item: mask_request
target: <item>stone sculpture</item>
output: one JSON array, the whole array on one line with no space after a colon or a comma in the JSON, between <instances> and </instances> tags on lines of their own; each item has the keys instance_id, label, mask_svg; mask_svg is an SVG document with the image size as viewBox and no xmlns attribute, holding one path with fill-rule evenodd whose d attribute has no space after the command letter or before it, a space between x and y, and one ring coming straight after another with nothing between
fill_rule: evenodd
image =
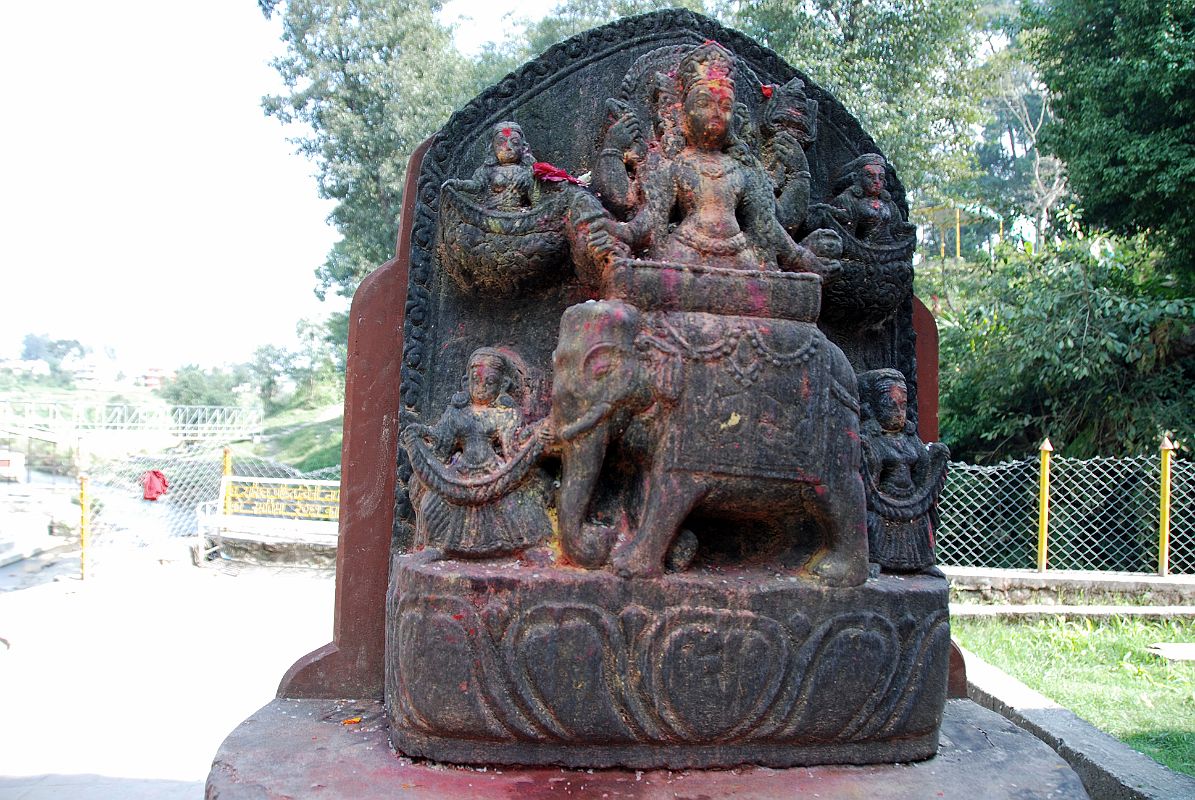
<instances>
[{"instance_id":1,"label":"stone sculpture","mask_svg":"<svg viewBox=\"0 0 1195 800\"><path fill-rule=\"evenodd\" d=\"M405 754L455 762L650 767L866 763L927 758L935 752L945 693L949 633L946 582L932 574L868 576L868 500L858 374L878 366L912 372L907 304L912 278L875 254L905 242L903 195L892 173L884 225L840 205L834 179L874 146L836 101L755 43L689 12L661 12L593 31L552 50L467 106L438 134L420 168L405 314L397 526L387 619L386 697L393 743ZM851 263L892 276L893 290L864 326L854 324ZM526 137L559 168L533 161ZM825 328L826 315L851 323Z\"/></svg>"},{"instance_id":2,"label":"stone sculpture","mask_svg":"<svg viewBox=\"0 0 1195 800\"><path fill-rule=\"evenodd\" d=\"M450 179L441 187L440 254L443 266L462 289L472 292L507 293L551 277L566 252L561 197L534 179L534 157L518 122L502 121L493 126L489 136L490 153L470 179Z\"/></svg>"},{"instance_id":3,"label":"stone sculpture","mask_svg":"<svg viewBox=\"0 0 1195 800\"><path fill-rule=\"evenodd\" d=\"M867 371L859 376L862 399L863 466L868 499L869 561L890 572L913 572L934 569L934 527L936 523L936 503L944 483L949 456L949 449L941 443L922 444L907 415L907 384L903 374L893 369Z\"/></svg>"},{"instance_id":4,"label":"stone sculpture","mask_svg":"<svg viewBox=\"0 0 1195 800\"><path fill-rule=\"evenodd\" d=\"M635 254L670 263L753 270L791 269L821 273L829 269L807 248L794 242L777 219L772 183L760 162L735 131L736 94L732 54L714 41L685 52L672 73L655 75L654 129L660 134L635 167L638 186L634 186L624 161L636 134L645 127L626 111L611 128L598 159L594 185L600 195L617 198L614 208L635 211L629 222L604 225ZM837 252L836 238L819 232L815 242L829 255ZM623 108L628 104L611 98L610 107Z\"/></svg>"},{"instance_id":5,"label":"stone sculpture","mask_svg":"<svg viewBox=\"0 0 1195 800\"><path fill-rule=\"evenodd\" d=\"M418 508L417 546L437 548L449 556L480 557L508 554L545 541L552 530L547 517L544 486L535 465L551 432L544 422L527 428L514 398L525 395L526 374L517 356L489 347L476 349L470 356L463 387L434 426L411 424L403 430L403 445L416 472L410 496Z\"/></svg>"},{"instance_id":6,"label":"stone sculpture","mask_svg":"<svg viewBox=\"0 0 1195 800\"><path fill-rule=\"evenodd\" d=\"M806 152L817 137L817 101L806 95L804 82L799 78L793 78L781 86L763 86L761 91L765 97L762 131L764 135L763 160L769 167L769 175L776 194L776 215L786 230L795 236L804 223L808 208L812 177Z\"/></svg>"},{"instance_id":7,"label":"stone sculpture","mask_svg":"<svg viewBox=\"0 0 1195 800\"><path fill-rule=\"evenodd\" d=\"M809 221L838 233L842 241L842 279L828 289L828 305L833 309L831 316L838 321L857 327L873 326L890 318L911 293L912 255L915 244L915 226L909 223L887 188L891 167L881 154L866 152L842 166L833 187L836 195L829 204L816 204L810 210Z\"/></svg>"}]
</instances>

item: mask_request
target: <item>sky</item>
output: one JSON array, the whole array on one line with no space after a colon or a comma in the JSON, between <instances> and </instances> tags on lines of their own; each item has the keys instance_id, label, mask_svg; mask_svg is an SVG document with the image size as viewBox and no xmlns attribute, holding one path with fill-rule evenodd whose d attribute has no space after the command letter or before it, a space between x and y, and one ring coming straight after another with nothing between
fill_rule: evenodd
<instances>
[{"instance_id":1,"label":"sky","mask_svg":"<svg viewBox=\"0 0 1195 800\"><path fill-rule=\"evenodd\" d=\"M190 362L211 366L247 360L259 345L295 346L295 324L302 318L321 319L348 306L345 299L316 300L314 271L339 235L325 220L334 203L318 199L314 164L296 154L283 125L261 113L260 98L282 88L268 60L282 52L278 20L266 21L254 0L206 0L200 4L155 0L62 0L52 3L6 3L0 30L0 69L6 77L4 112L0 119L4 184L0 189L0 357L18 357L27 332L80 341L100 353L110 348L126 368L173 367ZM446 5L444 19L459 24L457 44L469 52L502 31L508 11L530 14L551 4L543 0L513 3L454 0Z\"/></svg>"}]
</instances>

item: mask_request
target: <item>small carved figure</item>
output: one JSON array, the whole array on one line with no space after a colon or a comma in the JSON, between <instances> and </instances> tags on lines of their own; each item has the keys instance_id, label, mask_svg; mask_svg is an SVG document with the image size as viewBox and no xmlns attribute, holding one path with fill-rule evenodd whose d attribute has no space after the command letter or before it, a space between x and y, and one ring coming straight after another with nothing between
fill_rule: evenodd
<instances>
[{"instance_id":1,"label":"small carved figure","mask_svg":"<svg viewBox=\"0 0 1195 800\"><path fill-rule=\"evenodd\" d=\"M834 187L839 193L832 203L834 216L851 233L861 241L871 244L885 244L909 238L915 233L915 227L905 221L899 208L886 188L889 166L883 155L868 153L854 159L843 167L841 176Z\"/></svg>"},{"instance_id":2,"label":"small carved figure","mask_svg":"<svg viewBox=\"0 0 1195 800\"><path fill-rule=\"evenodd\" d=\"M777 217L787 231L794 235L800 228L808 211L811 174L806 152L817 136L817 101L806 96L804 81L795 77L783 85L763 87L766 98L763 108L763 160L768 166L768 174L775 188Z\"/></svg>"},{"instance_id":3,"label":"small carved figure","mask_svg":"<svg viewBox=\"0 0 1195 800\"><path fill-rule=\"evenodd\" d=\"M944 484L949 452L941 442L922 445L907 414L907 386L903 373L894 369L878 369L859 375L862 404L863 475L867 491L869 560L889 572L934 572L934 533L937 500Z\"/></svg>"},{"instance_id":4,"label":"small carved figure","mask_svg":"<svg viewBox=\"0 0 1195 800\"><path fill-rule=\"evenodd\" d=\"M438 250L446 270L461 290L474 293L508 293L527 286L559 279L569 251L564 234L564 196L536 181L534 157L520 125L510 120L495 125L491 132L491 152L469 180L450 179L441 184Z\"/></svg>"},{"instance_id":5,"label":"small carved figure","mask_svg":"<svg viewBox=\"0 0 1195 800\"><path fill-rule=\"evenodd\" d=\"M551 531L541 485L535 480L535 464L551 434L546 423L527 428L515 399L526 391L525 369L514 354L483 346L470 355L463 391L454 395L450 405L433 427L413 423L404 429L402 438L415 474L411 495L417 510L416 545L438 547L448 555L483 557L512 553L546 540Z\"/></svg>"},{"instance_id":6,"label":"small carved figure","mask_svg":"<svg viewBox=\"0 0 1195 800\"><path fill-rule=\"evenodd\" d=\"M492 153L486 159L484 164L475 171L471 179L445 182L460 190L480 196L480 205L488 209L508 211L531 207L534 188L532 169L534 157L520 125L512 121L498 122L492 129L491 139Z\"/></svg>"},{"instance_id":7,"label":"small carved figure","mask_svg":"<svg viewBox=\"0 0 1195 800\"><path fill-rule=\"evenodd\" d=\"M591 227L600 235L590 237L589 246L597 250L617 250L599 234L622 240L634 254L669 263L752 270L787 270L826 273L834 268L818 257L836 257L835 235L816 237L819 253L793 241L778 221L772 183L760 162L736 133L737 107L735 95L734 55L715 42L706 42L683 55L674 75L657 75L657 140L650 144L643 159L636 159L643 126L637 125L628 106L607 105L617 117L607 134L594 171L594 186L614 211L635 208L635 213L626 223L597 219Z\"/></svg>"}]
</instances>

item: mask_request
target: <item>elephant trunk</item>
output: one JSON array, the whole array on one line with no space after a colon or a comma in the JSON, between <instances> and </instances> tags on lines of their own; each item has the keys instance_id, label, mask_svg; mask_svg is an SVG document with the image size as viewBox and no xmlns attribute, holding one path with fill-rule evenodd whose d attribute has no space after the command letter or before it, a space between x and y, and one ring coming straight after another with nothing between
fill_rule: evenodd
<instances>
[{"instance_id":1,"label":"elephant trunk","mask_svg":"<svg viewBox=\"0 0 1195 800\"><path fill-rule=\"evenodd\" d=\"M562 551L568 559L579 566L598 569L605 562L612 547L615 534L614 529L585 524L593 491L601 472L610 436L609 422L599 422L573 437L562 441L562 476L558 504L558 515Z\"/></svg>"}]
</instances>

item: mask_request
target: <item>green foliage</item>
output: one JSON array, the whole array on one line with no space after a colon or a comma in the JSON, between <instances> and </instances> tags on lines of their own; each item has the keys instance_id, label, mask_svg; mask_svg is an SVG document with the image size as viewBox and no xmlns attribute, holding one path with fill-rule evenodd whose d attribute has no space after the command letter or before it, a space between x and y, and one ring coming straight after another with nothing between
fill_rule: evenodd
<instances>
[{"instance_id":1,"label":"green foliage","mask_svg":"<svg viewBox=\"0 0 1195 800\"><path fill-rule=\"evenodd\" d=\"M281 379L292 367L295 355L283 348L271 345L257 347L252 361L247 365L250 377L258 393L259 398L267 414L278 408L279 393L281 388Z\"/></svg>"},{"instance_id":2,"label":"green foliage","mask_svg":"<svg viewBox=\"0 0 1195 800\"><path fill-rule=\"evenodd\" d=\"M701 13L708 13L701 0L603 0L562 0L540 20L527 23L524 36L520 37L527 44L518 51L520 55L519 62L535 57L556 43L588 30L614 21L620 18L670 8L684 8Z\"/></svg>"},{"instance_id":3,"label":"green foliage","mask_svg":"<svg viewBox=\"0 0 1195 800\"><path fill-rule=\"evenodd\" d=\"M307 472L339 464L341 456L343 416L321 419L311 419L309 415L302 420L280 428L267 429L268 444L259 450L259 454L287 464L302 472ZM295 416L293 412L287 418L294 420Z\"/></svg>"},{"instance_id":4,"label":"green foliage","mask_svg":"<svg viewBox=\"0 0 1195 800\"><path fill-rule=\"evenodd\" d=\"M30 333L25 335L23 341L22 360L44 360L53 370L57 370L63 360L72 354L82 357L88 351L76 340L55 340L46 335L39 335Z\"/></svg>"},{"instance_id":5,"label":"green foliage","mask_svg":"<svg viewBox=\"0 0 1195 800\"><path fill-rule=\"evenodd\" d=\"M287 373L297 388L289 405L315 408L343 400L343 383L344 371L338 360L338 351L330 336L327 324L301 319L296 328L302 347L290 359Z\"/></svg>"},{"instance_id":6,"label":"green foliage","mask_svg":"<svg viewBox=\"0 0 1195 800\"><path fill-rule=\"evenodd\" d=\"M247 376L244 367L235 367L228 369L215 368L206 370L194 364L181 367L172 379L165 382L159 392L160 396L172 405L215 406L238 406L238 399L235 388L244 382Z\"/></svg>"},{"instance_id":7,"label":"green foliage","mask_svg":"<svg viewBox=\"0 0 1195 800\"><path fill-rule=\"evenodd\" d=\"M735 4L729 22L778 52L841 101L893 162L907 187L933 194L933 189L968 172L972 139L971 125L979 120L974 71L978 0L897 0L880 4L863 0L817 0L797 4L788 0L760 0Z\"/></svg>"},{"instance_id":8,"label":"green foliage","mask_svg":"<svg viewBox=\"0 0 1195 800\"><path fill-rule=\"evenodd\" d=\"M287 94L263 98L264 111L285 123L301 123L309 133L294 140L301 153L316 161L320 196L339 201L330 218L343 236L317 271L319 296L331 289L350 297L363 276L394 254L406 161L414 148L445 122L453 110L476 93L472 66L453 48L450 30L435 19L440 3L435 0L287 0L282 16L286 54L273 62L288 88ZM269 12L278 4L266 3L262 10Z\"/></svg>"},{"instance_id":9,"label":"green foliage","mask_svg":"<svg viewBox=\"0 0 1195 800\"><path fill-rule=\"evenodd\" d=\"M942 296L946 306L939 315L941 342L941 423L943 436L957 459L982 462L1033 454L1047 435L1057 449L1072 457L1154 452L1164 430L1186 441L1195 435L1195 308L1195 298L1180 296L1158 273L1159 254L1143 239L1085 238L1076 230L1072 237L1034 252L1005 247L991 265L973 265L947 290L927 271L921 289Z\"/></svg>"},{"instance_id":10,"label":"green foliage","mask_svg":"<svg viewBox=\"0 0 1195 800\"><path fill-rule=\"evenodd\" d=\"M973 148L976 171L944 188L943 193L959 205L978 213L965 232L970 240L963 247L974 251L1000 232L1000 219L1009 224L1018 218L1032 220L1040 241L1053 229L1055 212L1066 204L1068 189L1063 162L1038 147L1042 130L1053 119L1050 95L1028 59L1017 5L1005 0L984 8L980 49L988 53L977 72L977 96L984 118L982 130Z\"/></svg>"},{"instance_id":11,"label":"green foliage","mask_svg":"<svg viewBox=\"0 0 1195 800\"><path fill-rule=\"evenodd\" d=\"M1072 186L1082 198L1088 220L1123 234L1158 232L1169 249L1172 263L1195 281L1195 218L1190 209L1190 191L1195 178L1195 0L1052 0L1027 6L1027 23L1032 29L1028 44L1040 73L1052 92L1057 119L1045 130L1043 145L1066 162Z\"/></svg>"},{"instance_id":12,"label":"green foliage","mask_svg":"<svg viewBox=\"0 0 1195 800\"><path fill-rule=\"evenodd\" d=\"M1100 621L1056 615L1039 621L1012 623L995 620L951 619L952 633L963 646L1136 749L1181 772L1195 775L1195 662L1171 662L1149 652L1146 647L1156 642L1190 642L1195 634L1195 622L1187 618L1148 620L1123 616Z\"/></svg>"}]
</instances>

